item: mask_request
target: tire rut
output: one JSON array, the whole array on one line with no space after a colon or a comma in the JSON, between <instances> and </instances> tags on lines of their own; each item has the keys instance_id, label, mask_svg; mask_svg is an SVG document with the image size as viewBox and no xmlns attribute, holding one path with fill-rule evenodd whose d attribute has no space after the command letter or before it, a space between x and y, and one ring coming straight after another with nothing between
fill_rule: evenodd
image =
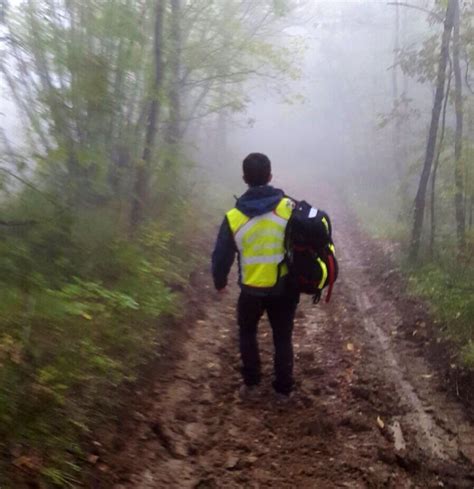
<instances>
[{"instance_id":1,"label":"tire rut","mask_svg":"<svg viewBox=\"0 0 474 489\"><path fill-rule=\"evenodd\" d=\"M375 304L380 304L382 301L376 291L372 291L370 295L360 285L360 281L356 286L356 279L349 269L348 276L348 281L353 297L355 297L358 309L361 314L361 322L372 341L377 343L377 347L383 355L387 377L394 381L400 394L409 407L410 413L404 416L406 422L415 428L417 433L418 445L433 457L445 460L456 457L458 449L456 442L444 429L437 424L435 419L426 411L426 407L419 397L415 389L406 377L394 350L394 346L388 333L377 323L376 314L374 314ZM385 328L394 330L393 324L401 320L394 313L389 324L385 321ZM351 258L354 262L357 258L355 250L351 250ZM347 249L344 255L347 261Z\"/></svg>"}]
</instances>

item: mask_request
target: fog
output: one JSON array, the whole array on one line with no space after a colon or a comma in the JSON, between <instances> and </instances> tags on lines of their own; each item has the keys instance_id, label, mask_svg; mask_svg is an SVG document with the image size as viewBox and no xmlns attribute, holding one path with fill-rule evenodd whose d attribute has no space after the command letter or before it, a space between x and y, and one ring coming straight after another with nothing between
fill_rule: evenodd
<instances>
[{"instance_id":1,"label":"fog","mask_svg":"<svg viewBox=\"0 0 474 489\"><path fill-rule=\"evenodd\" d=\"M439 0L0 0L0 487L194 488L241 487L472 487L474 460L472 413L474 374L474 0ZM302 198L309 202L309 221L323 208L328 214L319 220L325 247L299 247L309 254L308 271L319 267L320 277L308 279L311 294L299 283L287 230ZM242 177L245 156L262 152L272 161L272 186L283 189L292 201L257 177L246 196L261 193L262 220L235 201L249 189ZM237 246L239 231L262 221L267 225L251 253ZM261 322L262 366L255 356L257 323L242 327L242 317L259 318L265 308L273 323ZM262 373L263 395L248 406L241 391L258 385ZM254 368L239 370L239 349L249 346ZM242 283L242 262L260 279ZM275 388L285 370L285 393ZM255 374L240 385L239 371ZM267 168L267 159L258 155L259 169ZM276 363L273 382L269 379L272 361Z\"/></svg>"},{"instance_id":2,"label":"fog","mask_svg":"<svg viewBox=\"0 0 474 489\"><path fill-rule=\"evenodd\" d=\"M213 171L216 166L226 174L230 171L234 178L240 175L239 164L245 154L257 150L268 154L274 162L276 183L283 185L286 179L322 178L330 179L346 193L362 192L375 184L383 194L386 188L394 194L395 158L403 168L404 177L423 155L425 138L429 121L434 87L428 83L419 83L415 77L404 74L400 68L400 56L411 49L418 49L434 35L440 35L441 28L427 12L437 8L433 1L420 0L411 4L421 10L397 6L383 1L353 1L295 2L290 13L277 23L268 39L276 45L289 49L287 72L264 69L241 84L244 102L238 112L224 109L220 116L225 118L225 134L217 127L218 122L214 116L200 117L193 133L193 124L186 135L190 146L188 157ZM10 140L20 148L25 141L25 131L6 83L2 79L1 88L2 128ZM396 104L403 112L403 144L399 142L399 148L394 148L393 136L394 128L393 108ZM219 139L220 155L209 151L209 146L216 147L213 138ZM416 186L416 175L406 177ZM383 128L381 122L389 118L393 116ZM22 4L18 1L9 3L13 7ZM288 71L295 71L290 77Z\"/></svg>"},{"instance_id":3,"label":"fog","mask_svg":"<svg viewBox=\"0 0 474 489\"><path fill-rule=\"evenodd\" d=\"M229 3L229 9L206 9L197 2L183 2L183 28L176 32L171 7L164 6L169 24L162 29L163 43L156 89L169 93L158 109L158 130L145 137L164 150L154 156L155 162L145 180L138 185L146 188L169 179L162 173L170 143L179 146L180 164L195 166L191 181L208 182L211 201L216 185L231 196L242 191L240 163L247 153L257 151L268 154L274 165L274 184L296 188L299 181L329 184L346 204L375 209L379 219L403 222L406 239L410 229L415 196L427 187L426 170L440 167L440 195L458 192L457 220L472 220L471 178L468 166L462 171L460 151L455 159L462 176L455 183L443 159L450 159L448 144L460 119L455 115L453 54L449 53L442 83L443 113L431 118L436 89L442 86L437 69L445 15L442 4L433 0L418 0L409 4L379 1L284 1L262 6L245 2ZM4 55L1 89L1 128L10 144L3 145L8 152L15 146L24 171L34 172L39 158L62 145L50 129L67 128L69 113L78 106L77 135L65 135L77 146L88 128L101 124L109 154L131 166L131 153L141 150L135 142L126 150L117 148L104 129L109 123L115 138L146 120L147 108L143 108L150 85L151 53L144 43L129 46L142 54L128 55L133 67L120 74L121 39L109 65L92 77L105 51L112 50L94 27L79 24L87 36L97 36L97 45L84 43L83 59L74 65L75 55L61 31L68 26L68 9L49 18L55 7L45 4L44 42L59 42L46 57L32 45L23 50L8 39L29 34L18 15L24 3L12 2L2 26ZM463 43L457 85L460 102L465 96L464 132L456 138L466 140L465 157L470 159L470 139L473 133L470 64L472 33L472 2L463 2L461 37ZM442 204L441 209L443 235L453 233L452 222L447 218L453 207ZM94 83L102 83L106 78L111 87L102 86L96 102L80 90L94 91ZM436 128L430 162L425 162L430 125ZM210 29L207 43L200 40L206 37L193 23L197 19ZM113 29L114 22L122 22L118 12L105 21L104 29ZM123 189L133 187L134 171L122 178ZM129 98L110 102L114 86ZM104 4L93 2L86 9L100 15ZM46 92L56 90L59 111ZM51 56L51 73L42 73L45 62ZM128 128L119 129L119 123L128 113ZM83 80L73 85L75 70ZM174 59L172 51L176 42L181 43ZM138 62L140 55L149 57L147 64ZM151 40L152 23L150 14L147 26ZM216 55L209 64L207 49ZM5 163L11 170L13 163L6 158ZM157 188L153 198L160 199Z\"/></svg>"},{"instance_id":4,"label":"fog","mask_svg":"<svg viewBox=\"0 0 474 489\"><path fill-rule=\"evenodd\" d=\"M244 86L250 100L242 114L229 114L226 154L217 165L230 169L235 177L239 176L241 158L251 151L260 151L269 155L274 165L275 182L283 187L289 179L294 187L298 179L313 179L316 188L320 180L330 181L344 197L353 194L372 203L385 204L379 200L383 194L389 208L396 197L397 179L395 158L399 159L412 193L416 190L416 175L410 174L411 168L422 160L432 103L433 86L403 74L398 57L402 51L422 46L433 34L440 33L440 25L434 25L426 13L399 7L382 2L311 2L295 12L289 23L294 22L298 26L283 32L278 42L284 45L288 41L300 41L300 55L291 59L300 75L296 81L279 76L279 80L257 79ZM400 118L404 117L402 131L403 143L398 154L393 142L394 120L390 118L395 104L399 104ZM396 15L398 19L398 52L395 45ZM418 6L429 9L434 6L429 2L417 2ZM398 86L394 95L394 76Z\"/></svg>"}]
</instances>

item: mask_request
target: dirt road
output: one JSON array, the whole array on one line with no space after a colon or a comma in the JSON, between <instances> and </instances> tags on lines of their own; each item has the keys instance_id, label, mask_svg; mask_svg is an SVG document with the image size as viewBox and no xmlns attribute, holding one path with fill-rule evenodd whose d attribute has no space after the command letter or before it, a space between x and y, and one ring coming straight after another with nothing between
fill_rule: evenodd
<instances>
[{"instance_id":1,"label":"dirt road","mask_svg":"<svg viewBox=\"0 0 474 489\"><path fill-rule=\"evenodd\" d=\"M412 342L407 331L422 329L415 305L405 300L392 276L395 272L373 255L373 246L354 227L352 223L335 216L341 273L331 304L312 305L309 297L302 297L295 328L296 377L299 385L294 399L287 407L273 403L270 389L272 350L270 329L266 321L261 324L260 335L265 377L264 391L260 400L250 403L241 402L236 394L240 383L235 315L236 289L218 301L205 275L202 296L207 300L203 316L189 324L191 333L182 346L183 354L170 371L158 376L151 391L144 394L131 421L126 423L115 452L103 455L94 486L120 489L185 488L355 488L474 488L474 433L461 408L442 388L420 351L420 344Z\"/></svg>"}]
</instances>

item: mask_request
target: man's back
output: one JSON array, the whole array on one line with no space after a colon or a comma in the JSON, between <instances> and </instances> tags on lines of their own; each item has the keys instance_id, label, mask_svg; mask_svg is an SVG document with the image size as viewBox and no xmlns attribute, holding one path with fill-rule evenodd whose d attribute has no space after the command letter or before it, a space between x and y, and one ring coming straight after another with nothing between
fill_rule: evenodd
<instances>
[{"instance_id":1,"label":"man's back","mask_svg":"<svg viewBox=\"0 0 474 489\"><path fill-rule=\"evenodd\" d=\"M279 396L289 397L293 387L293 361L292 334L295 311L299 300L299 294L292 290L287 279L288 271L285 260L285 237L286 227L293 208L293 202L285 196L283 191L269 186L272 177L270 160L264 155L259 153L251 153L243 162L244 181L249 185L249 189L238 199L234 208L227 212L220 228L212 258L212 271L216 290L223 290L227 285L227 278L237 253L239 261L239 283L241 290L237 310L243 383L240 392L242 396L257 390L261 380L261 368L257 337L258 324L263 313L267 312L272 329L275 349L274 362L275 378L272 385Z\"/></svg>"},{"instance_id":2,"label":"man's back","mask_svg":"<svg viewBox=\"0 0 474 489\"><path fill-rule=\"evenodd\" d=\"M227 213L220 230L213 256L213 273L215 285L218 289L226 285L226 279L237 251L239 259L239 283L243 291L248 293L262 296L267 295L276 295L281 294L284 280L280 280L288 273L284 264L284 240L286 225L291 214L293 203L285 197L284 192L269 185L262 185L249 188L237 201L235 207Z\"/></svg>"}]
</instances>

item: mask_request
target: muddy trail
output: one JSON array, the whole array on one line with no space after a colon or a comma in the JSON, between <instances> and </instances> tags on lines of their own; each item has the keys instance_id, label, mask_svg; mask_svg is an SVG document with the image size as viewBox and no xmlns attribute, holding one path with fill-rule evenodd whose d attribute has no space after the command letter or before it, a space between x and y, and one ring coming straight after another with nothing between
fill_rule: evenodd
<instances>
[{"instance_id":1,"label":"muddy trail","mask_svg":"<svg viewBox=\"0 0 474 489\"><path fill-rule=\"evenodd\" d=\"M404 299L403 292L392 279L392 271L380 251L355 228L353 221L341 214L334 216L338 254L341 272L331 303L313 306L309 297L302 297L295 325L294 341L297 390L289 405L279 405L273 401L270 385L272 372L272 345L270 328L266 320L260 324L259 336L264 372L264 386L261 398L253 402L242 402L237 395L240 382L235 311L237 287L233 286L229 294L219 296L212 291L210 278L202 273L200 297L205 304L202 314L188 325L189 333L178 348L180 354L168 371L157 375L150 389L138 392L132 414L124 422L111 444L113 449L101 454L91 487L120 489L183 488L278 488L474 488L474 431L461 407L438 381L438 377L423 356L422 346L411 338L415 329L422 329L415 304Z\"/></svg>"}]
</instances>

